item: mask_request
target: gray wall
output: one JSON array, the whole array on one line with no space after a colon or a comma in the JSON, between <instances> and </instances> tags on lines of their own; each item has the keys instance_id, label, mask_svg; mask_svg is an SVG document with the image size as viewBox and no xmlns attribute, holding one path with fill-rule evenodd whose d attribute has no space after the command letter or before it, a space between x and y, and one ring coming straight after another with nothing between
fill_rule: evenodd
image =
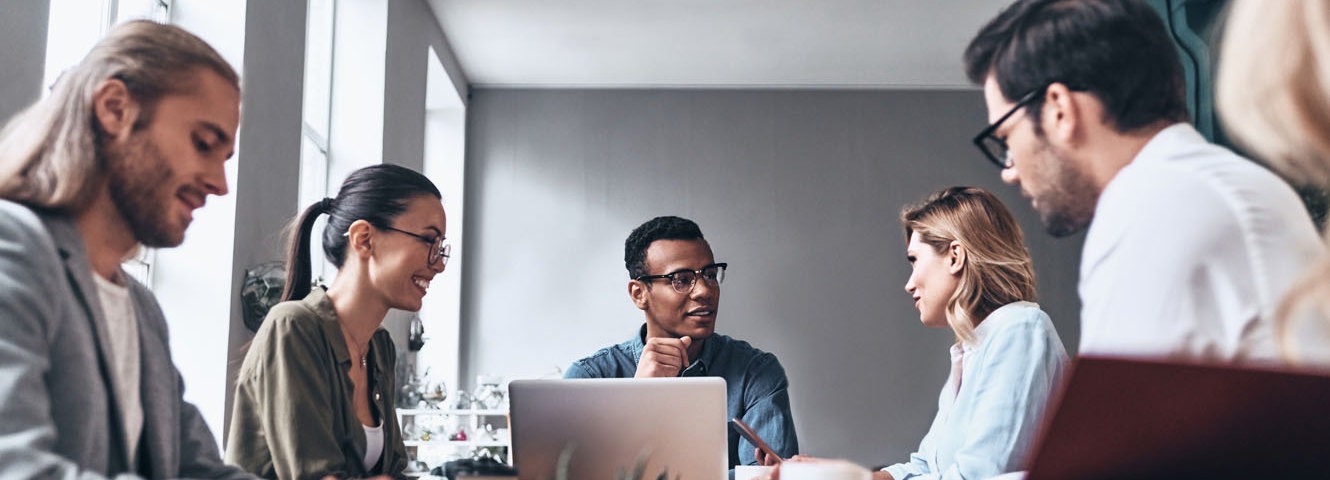
<instances>
[{"instance_id":1,"label":"gray wall","mask_svg":"<svg viewBox=\"0 0 1330 480\"><path fill-rule=\"evenodd\" d=\"M45 63L46 41L48 25L49 1L15 0L4 0L0 5L0 45L4 46L0 51L0 80L0 125L8 121L10 117L40 98Z\"/></svg>"},{"instance_id":2,"label":"gray wall","mask_svg":"<svg viewBox=\"0 0 1330 480\"><path fill-rule=\"evenodd\" d=\"M427 58L429 47L433 47L461 98L466 101L466 79L452 51L451 46L425 0L392 0L388 6L388 17L385 90L384 147L384 162L396 164L423 171L424 167L425 120L425 106L427 79Z\"/></svg>"},{"instance_id":3,"label":"gray wall","mask_svg":"<svg viewBox=\"0 0 1330 480\"><path fill-rule=\"evenodd\" d=\"M426 111L428 76L428 57L431 46L458 95L465 103L467 81L448 40L425 0L392 0L388 3L386 36L382 162L404 166L425 173ZM385 319L384 325L395 341L400 355L408 352L406 345L412 313L393 309Z\"/></svg>"},{"instance_id":4,"label":"gray wall","mask_svg":"<svg viewBox=\"0 0 1330 480\"><path fill-rule=\"evenodd\" d=\"M991 188L1011 206L1026 230L1041 281L1042 302L1072 350L1078 338L1076 279L1081 239L1054 240L1043 233L1033 212L1015 189L1001 184L997 172L969 143L986 121L979 91L560 91L480 89L473 92L468 136L466 258L470 263L463 275L462 379L482 373L522 377L545 376L598 348L627 339L644 320L628 299L621 244L631 228L654 215L676 214L698 221L720 260L730 262L717 329L778 355L786 369L803 453L847 458L866 464L906 461L930 423L948 368L949 331L923 328L903 286L909 274L898 215L901 206L944 186L966 184Z\"/></svg>"}]
</instances>

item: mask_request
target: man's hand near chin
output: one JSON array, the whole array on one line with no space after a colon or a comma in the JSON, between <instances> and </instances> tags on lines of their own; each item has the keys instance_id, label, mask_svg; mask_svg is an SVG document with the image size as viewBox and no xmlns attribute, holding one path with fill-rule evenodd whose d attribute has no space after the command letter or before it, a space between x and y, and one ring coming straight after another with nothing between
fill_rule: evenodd
<instances>
[{"instance_id":1,"label":"man's hand near chin","mask_svg":"<svg viewBox=\"0 0 1330 480\"><path fill-rule=\"evenodd\" d=\"M638 363L634 378L663 377L676 377L690 364L687 351L692 342L691 337L685 336L680 338L656 337L648 338Z\"/></svg>"}]
</instances>

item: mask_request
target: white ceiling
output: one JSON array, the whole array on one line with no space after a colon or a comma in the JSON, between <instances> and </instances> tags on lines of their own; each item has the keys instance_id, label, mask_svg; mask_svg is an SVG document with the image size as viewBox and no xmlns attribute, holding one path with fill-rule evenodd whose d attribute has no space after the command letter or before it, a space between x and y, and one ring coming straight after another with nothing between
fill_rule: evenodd
<instances>
[{"instance_id":1,"label":"white ceiling","mask_svg":"<svg viewBox=\"0 0 1330 480\"><path fill-rule=\"evenodd\" d=\"M978 28L1011 0L428 0L472 85L496 87L599 88L972 88L962 72L961 53Z\"/></svg>"}]
</instances>

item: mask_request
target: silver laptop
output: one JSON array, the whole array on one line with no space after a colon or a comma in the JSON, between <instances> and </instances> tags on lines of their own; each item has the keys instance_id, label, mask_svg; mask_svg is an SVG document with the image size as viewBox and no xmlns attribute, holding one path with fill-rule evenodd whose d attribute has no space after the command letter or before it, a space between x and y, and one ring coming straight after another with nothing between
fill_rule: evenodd
<instances>
[{"instance_id":1,"label":"silver laptop","mask_svg":"<svg viewBox=\"0 0 1330 480\"><path fill-rule=\"evenodd\" d=\"M514 380L509 386L513 456L520 480L555 480L561 453L567 458L567 480L606 480L614 478L617 470L631 473L639 458L646 456L643 479L656 479L668 467L669 479L698 480L722 480L727 478L726 387L723 378L698 378L529 380Z\"/></svg>"}]
</instances>

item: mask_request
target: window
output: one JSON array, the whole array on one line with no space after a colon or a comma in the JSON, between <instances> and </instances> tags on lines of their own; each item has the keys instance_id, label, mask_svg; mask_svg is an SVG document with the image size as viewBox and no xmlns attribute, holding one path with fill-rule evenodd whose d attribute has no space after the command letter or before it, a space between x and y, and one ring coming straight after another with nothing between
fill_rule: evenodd
<instances>
[{"instance_id":1,"label":"window","mask_svg":"<svg viewBox=\"0 0 1330 480\"><path fill-rule=\"evenodd\" d=\"M50 0L47 46L43 83L47 88L42 91L45 95L64 71L76 65L98 40L105 36L115 24L134 19L148 19L163 23L170 23L172 0ZM133 257L122 265L126 272L145 285L152 285L153 263L156 257L155 249L140 248Z\"/></svg>"},{"instance_id":2,"label":"window","mask_svg":"<svg viewBox=\"0 0 1330 480\"><path fill-rule=\"evenodd\" d=\"M329 135L331 120L332 68L333 64L334 26L336 8L334 0L308 0L306 39L300 179L297 210L302 211L306 207L335 192L329 192ZM322 278L327 280L332 268L321 258L321 235L312 235L311 255L312 276L316 281ZM315 232L320 231L321 223L315 226Z\"/></svg>"},{"instance_id":3,"label":"window","mask_svg":"<svg viewBox=\"0 0 1330 480\"><path fill-rule=\"evenodd\" d=\"M148 19L163 23L170 23L170 10L171 4L170 0L106 0L108 12L113 10L117 13L109 25L113 25L131 19Z\"/></svg>"},{"instance_id":4,"label":"window","mask_svg":"<svg viewBox=\"0 0 1330 480\"><path fill-rule=\"evenodd\" d=\"M442 190L444 206L447 213L447 235L453 246L454 252L445 272L435 279L435 286L426 297L420 314L425 323L430 340L419 353L418 364L420 373L428 366L432 376L436 375L448 385L458 387L462 385L459 369L460 350L461 296L461 278L467 254L463 242L466 107L434 48L430 47L427 52L427 77L425 123L424 172Z\"/></svg>"},{"instance_id":5,"label":"window","mask_svg":"<svg viewBox=\"0 0 1330 480\"><path fill-rule=\"evenodd\" d=\"M140 247L134 256L130 259L122 263L122 269L141 284L148 286L152 285L153 262L155 258L155 250L147 248Z\"/></svg>"},{"instance_id":6,"label":"window","mask_svg":"<svg viewBox=\"0 0 1330 480\"><path fill-rule=\"evenodd\" d=\"M108 32L111 27L126 20L144 18L169 24L172 0L51 0L47 42L46 65L43 84L50 88L63 71L78 63L94 44Z\"/></svg>"}]
</instances>

